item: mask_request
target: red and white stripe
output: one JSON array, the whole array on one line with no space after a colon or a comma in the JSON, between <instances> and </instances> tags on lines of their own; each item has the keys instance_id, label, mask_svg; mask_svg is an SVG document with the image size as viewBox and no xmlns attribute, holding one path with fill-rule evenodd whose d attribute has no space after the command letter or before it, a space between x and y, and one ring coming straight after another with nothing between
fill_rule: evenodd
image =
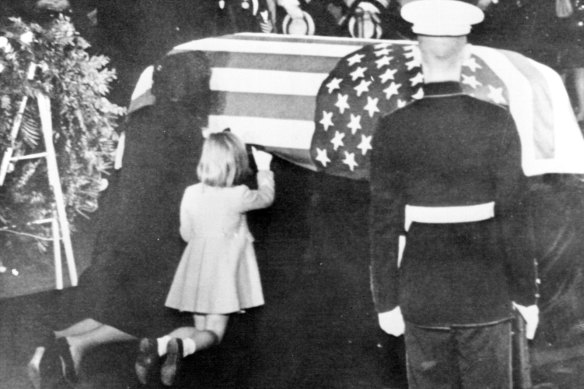
<instances>
[{"instance_id":1,"label":"red and white stripe","mask_svg":"<svg viewBox=\"0 0 584 389\"><path fill-rule=\"evenodd\" d=\"M222 103L210 115L209 131L219 131L228 127L247 143L261 145L284 158L308 168L315 169L309 150L315 127L316 96L323 81L334 68L340 59L368 44L380 43L382 41L326 37L245 33L193 41L175 47L169 54L198 50L206 52L212 65L211 90ZM483 59L508 88L509 108L517 123L522 141L524 170L527 176L548 173L584 173L584 142L561 79L553 70L516 53L472 45L471 52ZM154 102L150 92L152 72L151 67L144 71L133 93L129 112ZM399 45L405 41L390 41Z\"/></svg>"}]
</instances>

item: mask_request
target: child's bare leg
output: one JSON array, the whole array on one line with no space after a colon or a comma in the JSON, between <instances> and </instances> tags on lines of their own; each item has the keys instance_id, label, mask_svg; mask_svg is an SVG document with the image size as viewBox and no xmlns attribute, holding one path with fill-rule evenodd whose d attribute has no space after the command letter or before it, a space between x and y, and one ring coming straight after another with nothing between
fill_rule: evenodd
<instances>
[{"instance_id":1,"label":"child's bare leg","mask_svg":"<svg viewBox=\"0 0 584 389\"><path fill-rule=\"evenodd\" d=\"M197 333L194 339L199 349L203 349L220 343L223 339L229 319L229 315L213 314L205 315L204 320L204 330Z\"/></svg>"},{"instance_id":2,"label":"child's bare leg","mask_svg":"<svg viewBox=\"0 0 584 389\"><path fill-rule=\"evenodd\" d=\"M223 339L229 318L229 315L213 314L204 315L194 314L195 327L190 329L183 327L172 332L167 336L162 338L171 338L167 342L167 356L161 368L161 380L165 385L169 386L173 385L183 359L187 356L219 344ZM184 335L188 335L185 337L179 337Z\"/></svg>"},{"instance_id":3,"label":"child's bare leg","mask_svg":"<svg viewBox=\"0 0 584 389\"><path fill-rule=\"evenodd\" d=\"M229 317L228 315L216 314L200 315L202 314L194 314L194 327L181 327L174 330L164 337L168 341L172 338L178 338L183 339L183 343L186 339L191 339L195 342L197 351L203 350L218 344L223 340ZM159 338L159 342L164 342L163 338ZM188 355L192 353L184 353Z\"/></svg>"},{"instance_id":4,"label":"child's bare leg","mask_svg":"<svg viewBox=\"0 0 584 389\"><path fill-rule=\"evenodd\" d=\"M221 315L219 314L213 315L193 314L194 326L190 326L180 327L161 337L156 339L156 343L158 350L158 355L162 356L166 355L168 342L173 338L182 339L183 343L191 340L195 342L197 351L203 350L218 344L221 342L224 336L229 317L228 315ZM194 353L194 350L190 353L188 344L184 354L185 356Z\"/></svg>"}]
</instances>

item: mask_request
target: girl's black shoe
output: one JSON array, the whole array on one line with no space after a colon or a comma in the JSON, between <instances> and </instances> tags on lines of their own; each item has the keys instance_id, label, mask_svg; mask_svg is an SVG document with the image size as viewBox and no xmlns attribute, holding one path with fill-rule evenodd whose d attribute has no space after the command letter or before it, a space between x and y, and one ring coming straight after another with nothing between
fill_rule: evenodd
<instances>
[{"instance_id":1,"label":"girl's black shoe","mask_svg":"<svg viewBox=\"0 0 584 389\"><path fill-rule=\"evenodd\" d=\"M160 358L158 354L158 348L156 339L150 338L144 338L139 342L138 353L135 364L135 373L140 383L144 385L153 380L153 375L158 372L158 369L160 365Z\"/></svg>"},{"instance_id":2,"label":"girl's black shoe","mask_svg":"<svg viewBox=\"0 0 584 389\"><path fill-rule=\"evenodd\" d=\"M167 354L164 362L161 369L161 380L163 384L167 386L171 386L174 384L176 376L180 371L184 360L183 353L183 344L181 338L172 338L169 342L167 348Z\"/></svg>"}]
</instances>

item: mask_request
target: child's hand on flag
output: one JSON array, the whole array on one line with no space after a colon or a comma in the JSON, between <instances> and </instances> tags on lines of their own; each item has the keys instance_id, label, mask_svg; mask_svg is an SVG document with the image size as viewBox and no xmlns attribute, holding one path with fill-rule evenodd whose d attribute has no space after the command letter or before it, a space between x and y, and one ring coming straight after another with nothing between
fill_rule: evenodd
<instances>
[{"instance_id":1,"label":"child's hand on flag","mask_svg":"<svg viewBox=\"0 0 584 389\"><path fill-rule=\"evenodd\" d=\"M272 159L273 158L271 154L264 151L259 150L254 147L252 147L252 153L257 167L259 171L266 170L270 170L270 166Z\"/></svg>"}]
</instances>

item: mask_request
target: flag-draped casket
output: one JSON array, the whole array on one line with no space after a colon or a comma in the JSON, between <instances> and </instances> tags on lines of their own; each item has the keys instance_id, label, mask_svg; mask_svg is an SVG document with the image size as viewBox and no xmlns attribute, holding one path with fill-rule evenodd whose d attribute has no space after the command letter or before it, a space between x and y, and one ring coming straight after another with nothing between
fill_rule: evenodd
<instances>
[{"instance_id":1,"label":"flag-draped casket","mask_svg":"<svg viewBox=\"0 0 584 389\"><path fill-rule=\"evenodd\" d=\"M212 111L209 121L209 131L218 131L228 127L247 143L260 145L286 159L304 167L354 179L368 179L372 135L379 119L423 96L423 77L417 43L409 41L389 41L244 33L198 40L175 47L168 55L191 50L206 52L212 67L211 88L218 102ZM522 143L523 167L526 175L553 173L584 173L584 142L561 79L554 71L517 53L469 44L461 78L464 92L477 98L508 107L516 122ZM133 93L130 112L155 101L150 93L152 68L148 68L143 73Z\"/></svg>"}]
</instances>

